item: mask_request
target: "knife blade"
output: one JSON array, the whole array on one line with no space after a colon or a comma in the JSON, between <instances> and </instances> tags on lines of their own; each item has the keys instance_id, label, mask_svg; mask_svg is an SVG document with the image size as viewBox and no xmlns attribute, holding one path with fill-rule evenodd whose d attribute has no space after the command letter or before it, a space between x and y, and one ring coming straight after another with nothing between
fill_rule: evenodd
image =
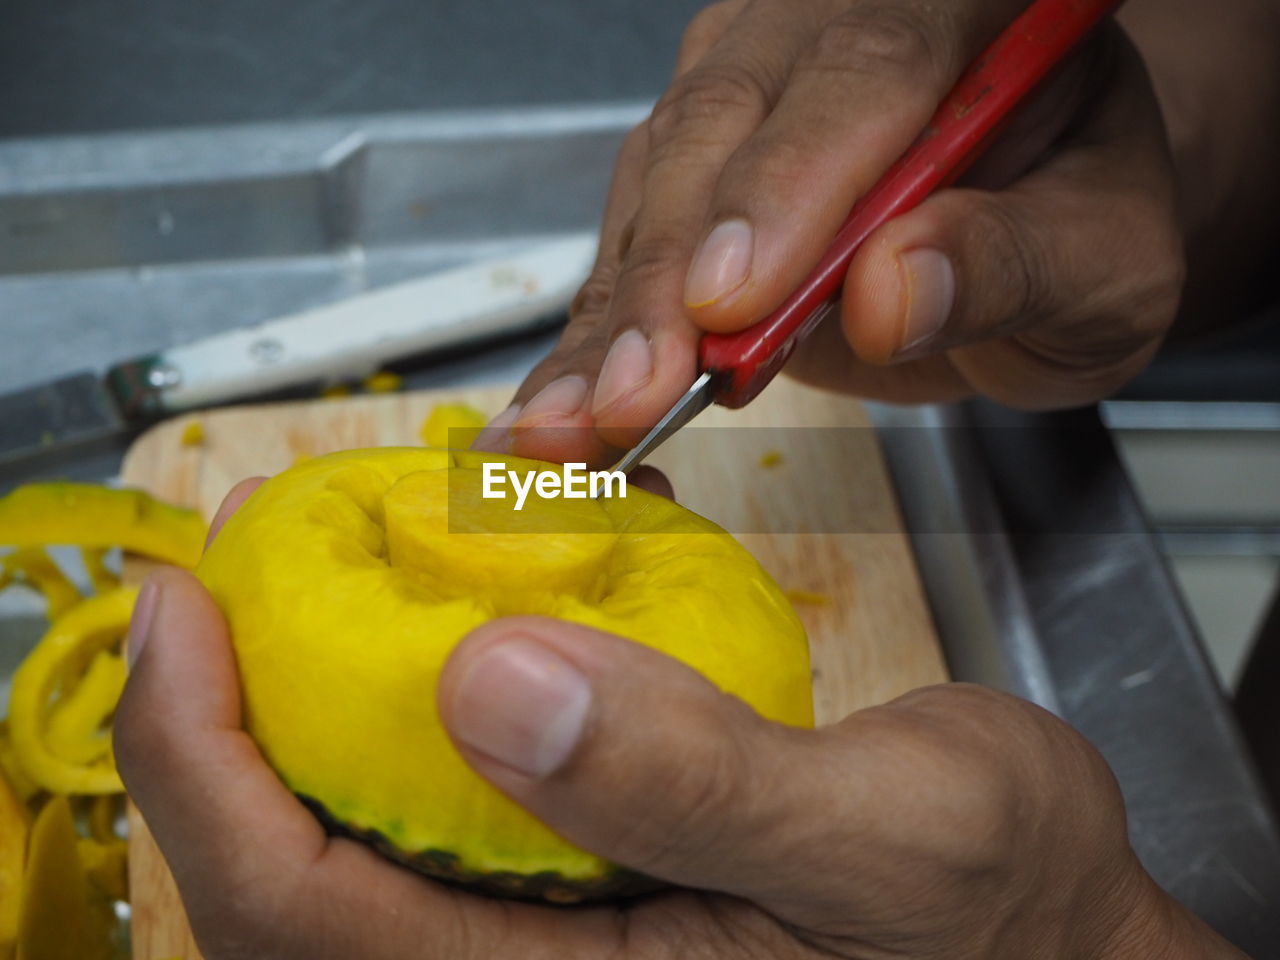
<instances>
[{"instance_id":1,"label":"knife blade","mask_svg":"<svg viewBox=\"0 0 1280 960\"><path fill-rule=\"evenodd\" d=\"M115 364L102 375L88 371L0 397L0 469L40 456L81 446L108 444L168 415L315 382L362 376L397 358L426 353L499 334L517 332L565 312L588 274L596 252L597 234L583 233L537 245L515 254L450 269L258 324L221 333L186 345Z\"/></svg>"},{"instance_id":2,"label":"knife blade","mask_svg":"<svg viewBox=\"0 0 1280 960\"><path fill-rule=\"evenodd\" d=\"M712 403L738 409L755 398L780 371L797 346L834 309L851 260L866 238L885 222L916 207L933 192L954 182L981 154L1013 112L1050 72L1122 0L1036 0L967 68L913 144L854 207L826 253L804 281L772 314L750 327L732 334L704 334L699 345L699 378L662 419L614 467L626 471Z\"/></svg>"}]
</instances>

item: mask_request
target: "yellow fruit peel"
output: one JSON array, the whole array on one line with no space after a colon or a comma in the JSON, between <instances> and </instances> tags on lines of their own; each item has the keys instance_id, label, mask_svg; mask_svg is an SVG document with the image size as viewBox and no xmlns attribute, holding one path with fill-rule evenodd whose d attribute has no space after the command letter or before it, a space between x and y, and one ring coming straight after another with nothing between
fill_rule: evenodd
<instances>
[{"instance_id":1,"label":"yellow fruit peel","mask_svg":"<svg viewBox=\"0 0 1280 960\"><path fill-rule=\"evenodd\" d=\"M18 910L28 831L26 812L24 804L4 774L0 771L0 952L13 946L17 936Z\"/></svg>"},{"instance_id":2,"label":"yellow fruit peel","mask_svg":"<svg viewBox=\"0 0 1280 960\"><path fill-rule=\"evenodd\" d=\"M106 562L106 557L109 552L109 548L103 547L87 547L81 549L82 558L95 593L102 593L114 589L120 585L121 581L119 575L109 568Z\"/></svg>"},{"instance_id":3,"label":"yellow fruit peel","mask_svg":"<svg viewBox=\"0 0 1280 960\"><path fill-rule=\"evenodd\" d=\"M110 751L110 736L106 727L125 685L126 669L123 657L108 650L102 650L95 655L80 681L52 707L45 736L49 750L62 759L80 766L89 766L107 757Z\"/></svg>"},{"instance_id":4,"label":"yellow fruit peel","mask_svg":"<svg viewBox=\"0 0 1280 960\"><path fill-rule=\"evenodd\" d=\"M160 502L141 491L72 483L48 483L22 486L0 499L0 543L21 547L61 544L95 548L116 547L189 568L199 560L208 526L196 511Z\"/></svg>"},{"instance_id":5,"label":"yellow fruit peel","mask_svg":"<svg viewBox=\"0 0 1280 960\"><path fill-rule=\"evenodd\" d=\"M113 767L109 725L125 681L126 667L117 649L132 613L137 590L120 586L120 576L107 564L107 554L116 548L191 567L202 550L207 527L197 513L158 502L141 492L67 483L50 483L25 486L0 499L0 544L15 548L0 558L0 589L18 583L43 593L52 625L12 678L8 717L0 720L0 960L76 957L80 960L115 957L121 945L111 901L127 898L127 845L116 829L123 787ZM95 595L86 600L44 548L50 545L78 546ZM90 835L79 837L67 802L74 796ZM183 444L193 443L195 420L185 431Z\"/></svg>"},{"instance_id":6,"label":"yellow fruit peel","mask_svg":"<svg viewBox=\"0 0 1280 960\"><path fill-rule=\"evenodd\" d=\"M112 933L115 923L109 900L92 888L80 857L79 842L68 801L65 797L55 797L43 806L32 827L20 902L15 954L19 960L110 960L113 953Z\"/></svg>"},{"instance_id":7,"label":"yellow fruit peel","mask_svg":"<svg viewBox=\"0 0 1280 960\"><path fill-rule=\"evenodd\" d=\"M87 819L90 837L102 844L106 844L121 839L116 829L116 822L122 806L120 794L103 794L91 797Z\"/></svg>"},{"instance_id":8,"label":"yellow fruit peel","mask_svg":"<svg viewBox=\"0 0 1280 960\"><path fill-rule=\"evenodd\" d=\"M20 802L25 806L31 803L41 791L39 786L34 782L22 767L12 743L12 737L7 719L0 721L0 774L17 795Z\"/></svg>"},{"instance_id":9,"label":"yellow fruit peel","mask_svg":"<svg viewBox=\"0 0 1280 960\"><path fill-rule=\"evenodd\" d=\"M57 694L67 698L77 682L83 682L95 657L101 652L117 647L127 628L137 594L137 588L125 587L87 599L52 623L48 631L14 674L10 698L9 725L16 757L23 770L39 787L58 794L97 794L119 792L124 790L109 752L93 762L80 764L60 757L49 741L50 705Z\"/></svg>"},{"instance_id":10,"label":"yellow fruit peel","mask_svg":"<svg viewBox=\"0 0 1280 960\"><path fill-rule=\"evenodd\" d=\"M41 546L27 545L20 547L0 559L0 591L11 584L22 584L42 594L45 599L48 618L54 619L79 603L83 596Z\"/></svg>"},{"instance_id":11,"label":"yellow fruit peel","mask_svg":"<svg viewBox=\"0 0 1280 960\"><path fill-rule=\"evenodd\" d=\"M97 894L109 900L128 900L127 865L127 843L122 839L102 843L90 838L80 837L77 842L77 851L87 880Z\"/></svg>"}]
</instances>

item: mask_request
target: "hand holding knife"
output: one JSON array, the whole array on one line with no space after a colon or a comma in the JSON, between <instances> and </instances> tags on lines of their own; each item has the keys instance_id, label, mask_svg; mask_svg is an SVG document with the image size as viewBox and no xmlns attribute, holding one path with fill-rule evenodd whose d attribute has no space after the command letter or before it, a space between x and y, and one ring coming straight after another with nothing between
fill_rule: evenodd
<instances>
[{"instance_id":1,"label":"hand holding knife","mask_svg":"<svg viewBox=\"0 0 1280 960\"><path fill-rule=\"evenodd\" d=\"M87 372L0 398L0 466L27 461L47 451L112 442L164 415L336 376L358 376L396 358L532 325L540 318L563 311L589 271L595 244L594 236L577 236L497 261L469 265L264 324L230 331L191 345L116 365L104 377ZM798 343L834 308L848 265L864 240L883 223L913 208L934 191L954 181L982 151L1012 111L1045 76L1102 18L1119 5L1119 0L1037 0L964 73L916 142L856 205L825 256L800 287L765 320L735 334L704 334L699 349L700 375L689 390L617 466L626 471L712 402L733 408L744 406L778 373ZM497 277L518 278L504 286Z\"/></svg>"},{"instance_id":2,"label":"hand holding knife","mask_svg":"<svg viewBox=\"0 0 1280 960\"><path fill-rule=\"evenodd\" d=\"M849 264L866 238L885 222L914 208L933 192L954 182L985 149L1014 110L1043 79L1105 16L1119 6L1121 0L1036 0L964 72L913 145L856 204L824 257L801 285L768 317L747 329L733 334L703 334L699 349L700 374L691 387L645 437L618 462L615 468L626 472L711 403L738 409L753 399L782 368L797 345L834 309Z\"/></svg>"}]
</instances>

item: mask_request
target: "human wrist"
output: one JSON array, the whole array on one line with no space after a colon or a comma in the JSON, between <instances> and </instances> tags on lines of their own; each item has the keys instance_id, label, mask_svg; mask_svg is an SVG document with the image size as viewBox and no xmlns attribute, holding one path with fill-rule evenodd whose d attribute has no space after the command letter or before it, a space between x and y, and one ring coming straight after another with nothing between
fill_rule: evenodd
<instances>
[{"instance_id":1,"label":"human wrist","mask_svg":"<svg viewBox=\"0 0 1280 960\"><path fill-rule=\"evenodd\" d=\"M1221 937L1201 919L1169 895L1139 866L1140 876L1133 877L1127 905L1090 960L1218 960L1248 960L1247 955Z\"/></svg>"},{"instance_id":2,"label":"human wrist","mask_svg":"<svg viewBox=\"0 0 1280 960\"><path fill-rule=\"evenodd\" d=\"M1280 64L1274 54L1280 39L1280 9L1265 0L1230 0L1209 6L1196 0L1130 0L1117 17L1143 56L1161 106L1178 184L1177 214L1187 248L1188 274L1175 336L1219 330L1224 322L1250 313L1273 292L1265 280L1272 251L1280 241L1280 191L1273 174L1280 157L1280 129L1271 121L1280 105Z\"/></svg>"}]
</instances>

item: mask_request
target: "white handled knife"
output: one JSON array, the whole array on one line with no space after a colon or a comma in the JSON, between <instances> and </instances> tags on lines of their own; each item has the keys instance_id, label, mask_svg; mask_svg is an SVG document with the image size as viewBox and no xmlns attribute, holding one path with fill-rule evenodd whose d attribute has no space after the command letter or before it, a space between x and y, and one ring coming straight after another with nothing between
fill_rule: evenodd
<instances>
[{"instance_id":1,"label":"white handled knife","mask_svg":"<svg viewBox=\"0 0 1280 960\"><path fill-rule=\"evenodd\" d=\"M114 365L102 376L90 371L0 397L0 467L46 452L87 443L107 442L166 415L311 383L362 376L393 360L528 328L566 311L587 276L595 256L597 234L585 233L542 244L500 259L479 262L368 292L351 298Z\"/></svg>"}]
</instances>

